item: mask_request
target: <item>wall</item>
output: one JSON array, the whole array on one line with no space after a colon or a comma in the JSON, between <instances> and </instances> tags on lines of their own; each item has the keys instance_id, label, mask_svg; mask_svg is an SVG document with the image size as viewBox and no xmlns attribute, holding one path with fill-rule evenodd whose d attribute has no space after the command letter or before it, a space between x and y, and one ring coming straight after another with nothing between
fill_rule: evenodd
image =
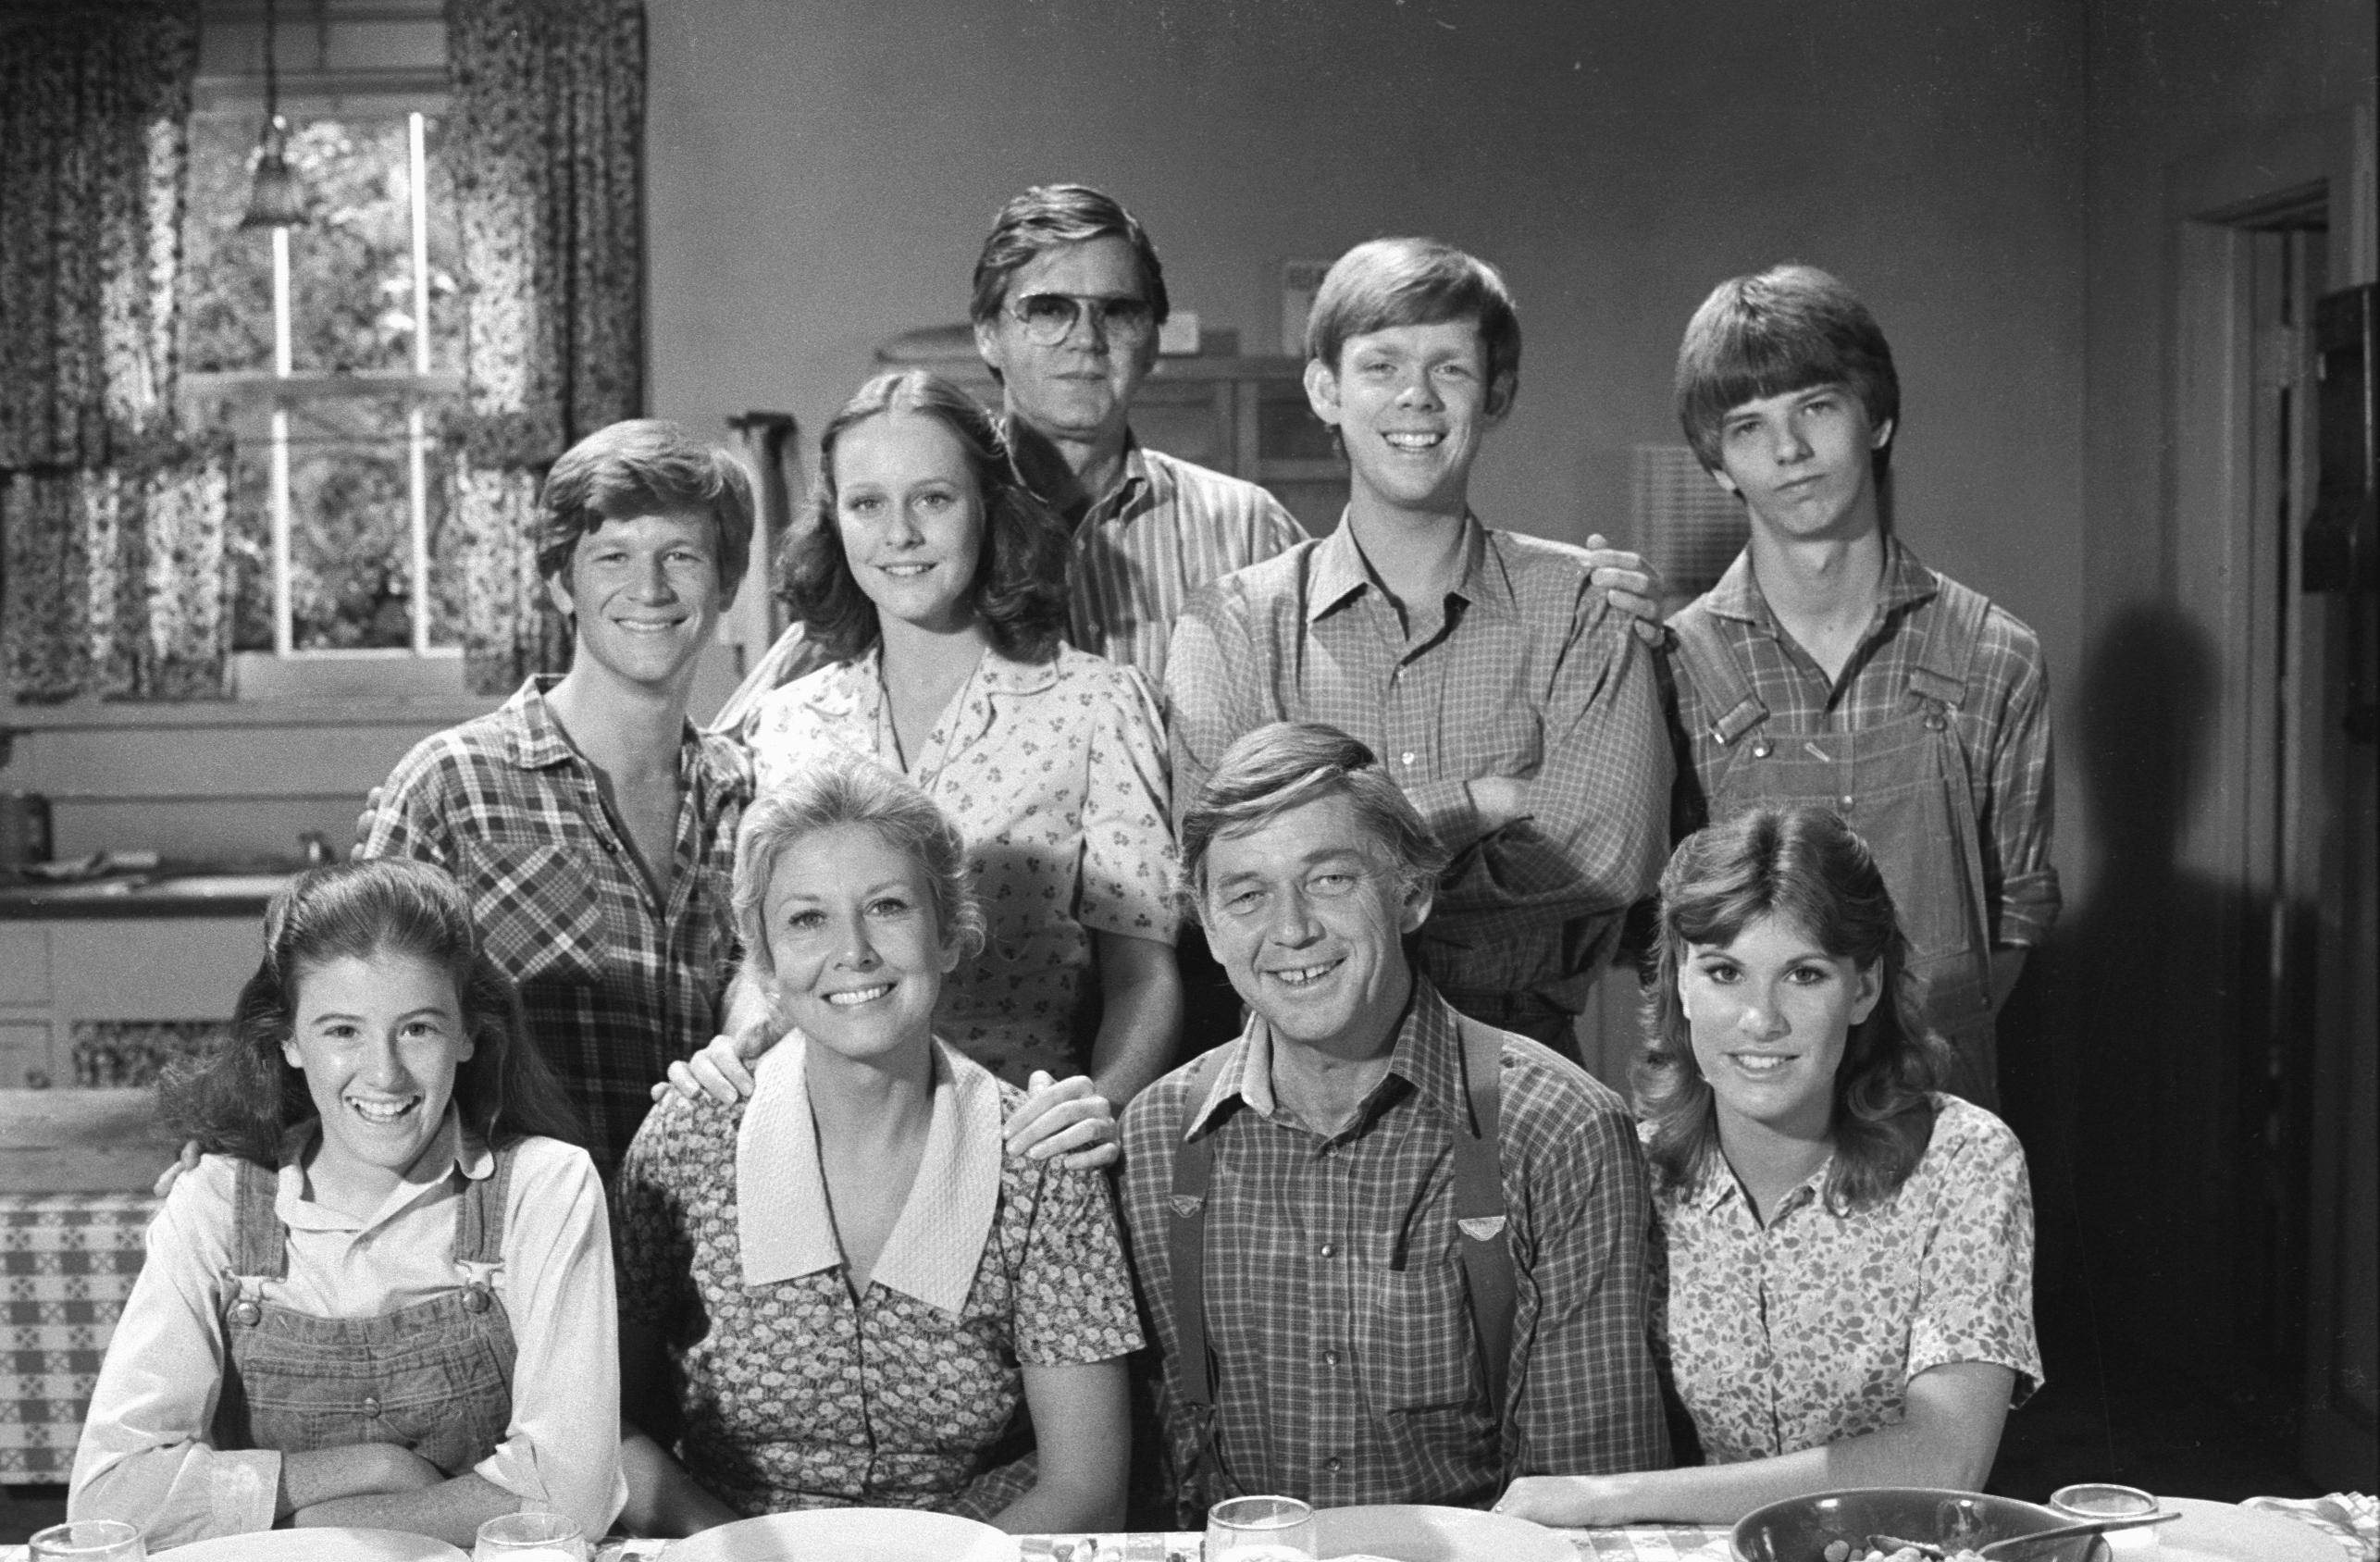
<instances>
[{"instance_id":1,"label":"wall","mask_svg":"<svg viewBox=\"0 0 2380 1562\"><path fill-rule=\"evenodd\" d=\"M962 318L972 260L998 204L1026 184L1071 177L1116 192L1151 228L1176 302L1255 344L1277 341L1277 266L1387 231L1433 231L1501 264L1519 296L1528 337L1518 409L1489 448L1473 497L1490 521L1562 539L1627 529L1629 446L1678 439L1667 391L1678 335L1695 304L1721 278L1790 256L1828 265L1864 291L1892 338L1906 388L1907 436L1895 462L1903 527L1925 556L2011 605L2044 634L2053 664L2071 665L2080 628L2081 28L2072 6L2022 0L1977 10L1860 0L1809 8L1704 0L1656 6L1346 0L1192 6L1141 0L886 0L876 5L789 7L765 0L651 0L649 174L654 411L707 424L750 406L790 409L813 431L869 369L874 343L899 329Z\"/></svg>"}]
</instances>

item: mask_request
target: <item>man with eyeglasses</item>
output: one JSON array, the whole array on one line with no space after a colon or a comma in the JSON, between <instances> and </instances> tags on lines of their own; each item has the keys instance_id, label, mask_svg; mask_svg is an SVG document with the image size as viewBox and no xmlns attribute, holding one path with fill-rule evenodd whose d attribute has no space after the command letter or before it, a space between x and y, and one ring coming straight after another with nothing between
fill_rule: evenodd
<instances>
[{"instance_id":1,"label":"man with eyeglasses","mask_svg":"<svg viewBox=\"0 0 2380 1562\"><path fill-rule=\"evenodd\" d=\"M975 266L971 316L979 353L1002 387L1008 424L1024 477L1072 525L1072 639L1077 647L1138 668L1159 685L1172 622L1191 592L1209 580L1277 554L1308 535L1277 499L1256 485L1141 446L1128 425L1133 398L1157 362L1157 334L1170 309L1162 266L1141 223L1111 197L1071 182L1035 187L1011 199L1000 211Z\"/></svg>"}]
</instances>

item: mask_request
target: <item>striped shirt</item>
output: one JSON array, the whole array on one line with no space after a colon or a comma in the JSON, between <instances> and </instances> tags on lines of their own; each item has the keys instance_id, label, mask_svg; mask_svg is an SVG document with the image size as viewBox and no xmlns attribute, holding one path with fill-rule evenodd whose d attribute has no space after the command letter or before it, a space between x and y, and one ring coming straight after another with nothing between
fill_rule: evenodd
<instances>
[{"instance_id":1,"label":"striped shirt","mask_svg":"<svg viewBox=\"0 0 2380 1562\"><path fill-rule=\"evenodd\" d=\"M1123 476L1115 488L1091 506L1074 530L1071 571L1071 640L1078 648L1140 669L1153 686L1161 686L1172 626L1192 593L1208 582L1283 552L1307 539L1306 531L1275 497L1258 485L1143 447L1134 439L1127 447Z\"/></svg>"},{"instance_id":2,"label":"striped shirt","mask_svg":"<svg viewBox=\"0 0 2380 1562\"><path fill-rule=\"evenodd\" d=\"M1259 1016L1229 1046L1208 1102L1191 1102L1187 1064L1137 1096L1123 1114L1123 1201L1136 1278L1165 1356L1159 1404L1176 1485L1196 1456L1196 1430L1180 1397L1179 1339L1168 1245L1173 1148L1185 1134L1213 1135L1216 1160L1207 1209L1206 1330L1217 1363L1215 1422L1222 1469L1238 1490L1293 1494L1321 1507L1382 1503L1485 1505L1510 1476L1660 1469L1669 1457L1646 1333L1649 1184L1630 1113L1614 1092L1533 1041L1506 1034L1502 1048L1499 1156L1516 1283L1508 1415L1491 1403L1466 1297L1455 1209L1454 1144L1468 1122L1457 1016L1424 979L1418 979L1382 1078L1346 1129L1329 1138L1303 1124L1271 1090L1273 1038Z\"/></svg>"},{"instance_id":3,"label":"striped shirt","mask_svg":"<svg viewBox=\"0 0 2380 1562\"><path fill-rule=\"evenodd\" d=\"M1175 631L1167 691L1177 824L1232 742L1278 720L1328 722L1367 743L1386 764L1445 848L1455 852L1420 936L1422 961L1433 982L1464 1012L1496 1014L1510 994L1530 992L1564 1012L1579 1013L1628 908L1652 887L1666 852L1671 764L1651 660L1592 580L1584 552L1569 545L1487 528L1467 518L1464 575L1442 603L1417 606L1409 637L1347 527L1210 586L1194 598ZM1529 779L1533 817L1482 836L1465 784L1490 775Z\"/></svg>"},{"instance_id":4,"label":"striped shirt","mask_svg":"<svg viewBox=\"0 0 2380 1562\"><path fill-rule=\"evenodd\" d=\"M685 728L678 754L680 801L666 900L659 904L602 799L596 772L571 745L545 701L553 677L533 677L500 710L422 740L392 771L360 857L411 856L451 871L467 892L486 950L518 986L533 1035L587 1122L589 1152L609 1183L647 1110L650 1085L718 1034L724 985L736 945L729 899L736 830L750 793L750 765L735 744Z\"/></svg>"},{"instance_id":5,"label":"striped shirt","mask_svg":"<svg viewBox=\"0 0 2380 1562\"><path fill-rule=\"evenodd\" d=\"M1995 604L1989 611L1969 674L1969 694L1951 717L1966 759L1984 878L1986 909L1996 945L2027 947L2039 942L2056 920L2062 902L2057 873L2050 859L2053 815L2047 673L2038 638L2028 626ZM1835 681L1779 626L1757 583L1748 548L1702 600L1779 731L1810 735L1863 730L1906 714L1910 711L1909 673L1921 663L1936 619L1937 576L1900 540L1890 539L1878 602L1864 637ZM1722 712L1709 708L1677 658L1671 658L1681 750L1692 749L1693 771L1681 779L1680 833L1707 822L1710 795L1733 755L1710 735Z\"/></svg>"}]
</instances>

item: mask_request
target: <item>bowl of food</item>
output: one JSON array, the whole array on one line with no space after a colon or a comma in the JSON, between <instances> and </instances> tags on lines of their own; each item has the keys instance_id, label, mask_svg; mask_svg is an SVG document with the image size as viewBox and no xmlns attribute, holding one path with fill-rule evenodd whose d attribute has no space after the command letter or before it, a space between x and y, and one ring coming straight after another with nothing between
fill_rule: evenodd
<instances>
[{"instance_id":1,"label":"bowl of food","mask_svg":"<svg viewBox=\"0 0 2380 1562\"><path fill-rule=\"evenodd\" d=\"M1916 1543L1915 1556L1931 1562L1937 1552L1953 1559L1997 1541L2054 1529L2074 1521L2043 1506L1977 1493L1903 1487L1879 1487L1817 1494L1770 1504L1743 1518L1730 1532L1731 1556L1739 1562L1899 1562L1904 1542ZM2061 1543L2047 1543L2026 1562L2093 1562L2104 1553L2095 1536L2083 1536Z\"/></svg>"}]
</instances>

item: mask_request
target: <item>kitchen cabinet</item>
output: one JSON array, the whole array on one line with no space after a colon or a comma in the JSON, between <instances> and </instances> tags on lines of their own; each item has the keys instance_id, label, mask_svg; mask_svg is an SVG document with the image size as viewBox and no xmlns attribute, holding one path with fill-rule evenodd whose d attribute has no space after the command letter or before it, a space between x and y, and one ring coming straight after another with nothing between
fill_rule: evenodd
<instances>
[{"instance_id":1,"label":"kitchen cabinet","mask_svg":"<svg viewBox=\"0 0 2380 1562\"><path fill-rule=\"evenodd\" d=\"M212 914L89 917L0 922L0 1090L72 1085L74 1028L165 1022L221 1023L229 1020L240 987L260 961L257 903L242 903Z\"/></svg>"}]
</instances>

